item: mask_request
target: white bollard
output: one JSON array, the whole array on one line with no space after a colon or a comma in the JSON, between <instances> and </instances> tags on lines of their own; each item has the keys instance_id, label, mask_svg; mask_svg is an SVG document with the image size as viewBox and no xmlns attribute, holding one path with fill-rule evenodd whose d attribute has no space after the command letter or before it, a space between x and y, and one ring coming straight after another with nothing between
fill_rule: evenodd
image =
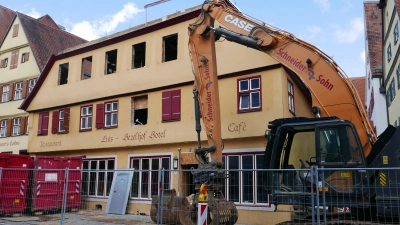
<instances>
[{"instance_id":1,"label":"white bollard","mask_svg":"<svg viewBox=\"0 0 400 225\"><path fill-rule=\"evenodd\" d=\"M198 220L197 225L207 225L207 218L208 204L206 203L198 203Z\"/></svg>"}]
</instances>

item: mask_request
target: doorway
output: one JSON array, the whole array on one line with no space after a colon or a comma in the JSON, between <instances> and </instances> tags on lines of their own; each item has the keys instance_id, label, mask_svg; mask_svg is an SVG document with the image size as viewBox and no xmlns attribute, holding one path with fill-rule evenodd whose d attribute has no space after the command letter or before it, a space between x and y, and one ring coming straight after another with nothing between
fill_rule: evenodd
<instances>
[{"instance_id":1,"label":"doorway","mask_svg":"<svg viewBox=\"0 0 400 225\"><path fill-rule=\"evenodd\" d=\"M182 170L182 176L181 189L184 196L188 196L192 194L195 194L195 189L194 178L192 173L192 169L197 169L198 165L196 164L191 164L189 165L183 165L181 166Z\"/></svg>"}]
</instances>

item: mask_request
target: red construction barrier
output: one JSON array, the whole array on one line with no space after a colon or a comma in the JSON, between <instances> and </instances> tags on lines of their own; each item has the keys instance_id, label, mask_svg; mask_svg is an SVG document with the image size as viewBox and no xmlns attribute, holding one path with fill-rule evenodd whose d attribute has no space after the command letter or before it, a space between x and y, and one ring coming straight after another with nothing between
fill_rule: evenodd
<instances>
[{"instance_id":1,"label":"red construction barrier","mask_svg":"<svg viewBox=\"0 0 400 225\"><path fill-rule=\"evenodd\" d=\"M59 192L58 196L61 201L59 201L59 208L61 208L63 193L64 193L65 175L65 169L69 167L68 185L67 189L66 206L67 209L75 208L79 208L80 204L81 196L81 171L80 171L82 164L82 157L67 157L61 158L60 169L60 173L59 186L58 188Z\"/></svg>"},{"instance_id":2,"label":"red construction barrier","mask_svg":"<svg viewBox=\"0 0 400 225\"><path fill-rule=\"evenodd\" d=\"M30 156L24 155L2 154L0 152L0 166L1 170L0 179L0 214L6 214L19 213L24 211L26 207L28 180L29 170L27 170L32 160Z\"/></svg>"}]
</instances>

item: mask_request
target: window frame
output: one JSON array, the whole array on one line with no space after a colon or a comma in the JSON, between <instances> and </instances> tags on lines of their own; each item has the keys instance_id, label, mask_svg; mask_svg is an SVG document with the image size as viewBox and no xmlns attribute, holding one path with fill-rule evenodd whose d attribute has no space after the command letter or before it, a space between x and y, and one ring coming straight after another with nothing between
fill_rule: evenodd
<instances>
[{"instance_id":1,"label":"window frame","mask_svg":"<svg viewBox=\"0 0 400 225\"><path fill-rule=\"evenodd\" d=\"M163 47L162 45L163 49L162 47L163 50L162 55L162 61L163 63L173 61L178 60L178 54L179 38L178 33L174 33L176 34L172 34L165 36L162 37L162 41ZM176 58L172 59L168 59L167 61L166 56L166 39L173 37L174 36L176 36Z\"/></svg>"},{"instance_id":2,"label":"window frame","mask_svg":"<svg viewBox=\"0 0 400 225\"><path fill-rule=\"evenodd\" d=\"M21 58L21 64L26 62L29 61L29 52L24 52L26 53L22 53Z\"/></svg>"},{"instance_id":3,"label":"window frame","mask_svg":"<svg viewBox=\"0 0 400 225\"><path fill-rule=\"evenodd\" d=\"M161 102L162 107L161 118L162 122L176 121L180 121L182 112L181 105L181 89L174 89L176 90L171 90L162 92L162 104Z\"/></svg>"},{"instance_id":4,"label":"window frame","mask_svg":"<svg viewBox=\"0 0 400 225\"><path fill-rule=\"evenodd\" d=\"M294 87L293 83L289 80L288 81L288 107L290 112L295 115L295 102L294 91Z\"/></svg>"},{"instance_id":5,"label":"window frame","mask_svg":"<svg viewBox=\"0 0 400 225\"><path fill-rule=\"evenodd\" d=\"M21 124L21 117L15 117L17 118L13 118L13 121L12 126L13 124L12 132L12 136L18 136L22 135L20 133L21 129L20 131L21 126L20 128ZM19 130L17 131L19 132L15 133L15 129Z\"/></svg>"},{"instance_id":6,"label":"window frame","mask_svg":"<svg viewBox=\"0 0 400 225\"><path fill-rule=\"evenodd\" d=\"M256 75L258 76L254 76L242 78L237 79L237 109L238 113L250 112L257 111L262 111L262 84L261 75ZM259 107L252 107L252 99L251 95L252 93L256 93L258 92L259 94ZM242 102L242 98L240 97L247 95L248 95L248 108L241 108ZM259 87L257 88L251 88L251 80L255 80L253 79L259 79L259 84L258 82ZM248 82L248 86L246 90L241 90L241 82L247 80Z\"/></svg>"},{"instance_id":7,"label":"window frame","mask_svg":"<svg viewBox=\"0 0 400 225\"><path fill-rule=\"evenodd\" d=\"M81 106L80 109L80 121L79 130L82 131L91 131L93 126L93 105L84 105L86 106ZM82 125L82 119L84 118L88 119L90 116L91 120L91 127L87 127L83 128ZM82 115L83 113L83 109L86 108L87 108L86 111L86 115ZM92 110L91 109L91 113L89 116L88 111L88 109L90 106ZM85 121L87 121L86 124L88 124L88 120Z\"/></svg>"},{"instance_id":8,"label":"window frame","mask_svg":"<svg viewBox=\"0 0 400 225\"><path fill-rule=\"evenodd\" d=\"M104 128L116 128L118 127L118 123L119 105L119 101L117 100L113 100L115 101L109 101L104 103ZM113 120L112 119L113 118L112 115L115 114L117 115L117 120L115 125L112 124ZM107 115L110 114L111 114L110 119L111 119L110 123L110 125L107 125ZM111 104L111 111L107 111L107 104ZM113 110L113 103L117 103L117 109L115 110Z\"/></svg>"},{"instance_id":9,"label":"window frame","mask_svg":"<svg viewBox=\"0 0 400 225\"><path fill-rule=\"evenodd\" d=\"M259 181L258 176L263 171L256 171L259 169L264 169L257 166L257 156L264 156L264 151L230 151L223 154L223 160L225 168L224 168L227 172L231 171L235 171L239 173L239 186L238 184L239 190L238 189L239 197L238 195L239 202L235 201L235 205L240 206L262 206L271 207L271 205L268 196L267 202L258 202L258 195L259 191L256 189L262 184L262 180ZM243 199L244 183L243 176L244 170L251 170L246 172L252 172L252 177L253 183L248 185L252 186L253 198L253 202L244 202ZM227 200L230 201L231 194L229 188L233 186L230 185L230 180L229 176L222 185L222 191L226 197ZM243 169L243 156L252 156L253 164L252 162L253 169ZM238 169L230 169L229 157L239 157Z\"/></svg>"},{"instance_id":10,"label":"window frame","mask_svg":"<svg viewBox=\"0 0 400 225\"><path fill-rule=\"evenodd\" d=\"M159 169L163 167L162 160L167 158L170 162L168 164L169 168L164 168L166 173L168 173L168 178L164 177L164 189L171 189L172 185L172 155L165 155L159 154L161 155L129 155L129 168L133 168L133 160L139 160L139 169L135 168L137 176L138 183L137 184L137 197L132 197L132 191L134 187L135 183L135 176L132 181L132 185L129 197L129 199L138 200L147 200L151 201L152 191L152 184L154 187L154 183L151 182L153 177L153 173L157 172L157 176L156 180L158 181L158 176ZM147 189L147 193L148 197L143 197L142 193L142 189L144 185L143 178L143 173L148 172ZM157 170L152 169L152 159L158 159L158 165L159 165ZM143 169L143 160L149 160L149 169ZM158 183L157 181L156 187L157 185L157 193L159 192ZM165 182L166 179L168 183Z\"/></svg>"},{"instance_id":11,"label":"window frame","mask_svg":"<svg viewBox=\"0 0 400 225\"><path fill-rule=\"evenodd\" d=\"M398 89L400 89L400 62L397 68L396 73L397 77Z\"/></svg>"},{"instance_id":12,"label":"window frame","mask_svg":"<svg viewBox=\"0 0 400 225\"><path fill-rule=\"evenodd\" d=\"M116 158L110 157L106 157L102 158L87 158L82 161L82 196L93 197L100 197L108 198L111 190L112 178L113 180L115 169L116 171ZM98 195L99 179L99 173L101 173L104 172L104 187L103 195ZM96 181L94 192L96 194L92 195L90 193L90 179L92 174L90 173L96 173ZM100 161L105 161L105 168L106 169L102 170L99 169ZM109 170L108 166L109 166L108 161L114 161L114 168ZM96 169L91 169L91 163L96 160ZM84 163L88 161L88 168L84 170ZM108 188L109 177L110 173L113 176L110 176L110 185ZM84 174L87 174L87 180L84 180ZM88 184L87 187L84 187L85 184ZM87 188L87 190L83 189ZM108 190L108 195L107 193Z\"/></svg>"},{"instance_id":13,"label":"window frame","mask_svg":"<svg viewBox=\"0 0 400 225\"><path fill-rule=\"evenodd\" d=\"M10 88L10 84L6 85L3 85L2 88L2 101L0 102L8 102L9 100ZM5 88L7 88L7 91L4 91Z\"/></svg>"},{"instance_id":14,"label":"window frame","mask_svg":"<svg viewBox=\"0 0 400 225\"><path fill-rule=\"evenodd\" d=\"M8 120L6 119L2 119L4 120L0 120L0 138L4 138L7 137L7 132Z\"/></svg>"},{"instance_id":15,"label":"window frame","mask_svg":"<svg viewBox=\"0 0 400 225\"><path fill-rule=\"evenodd\" d=\"M394 37L394 45L396 45L399 37L398 20L397 22L396 20L396 22L393 33Z\"/></svg>"},{"instance_id":16,"label":"window frame","mask_svg":"<svg viewBox=\"0 0 400 225\"><path fill-rule=\"evenodd\" d=\"M31 93L36 84L38 80L38 78L32 78L34 79L29 79L28 82L28 94ZM34 84L32 85L31 86L31 82L32 80Z\"/></svg>"},{"instance_id":17,"label":"window frame","mask_svg":"<svg viewBox=\"0 0 400 225\"><path fill-rule=\"evenodd\" d=\"M58 111L58 122L57 133L64 133L65 131L65 111L66 110L62 109Z\"/></svg>"},{"instance_id":18,"label":"window frame","mask_svg":"<svg viewBox=\"0 0 400 225\"><path fill-rule=\"evenodd\" d=\"M146 66L146 50L147 46L146 42L141 42L132 45L132 62L131 69L137 69L142 68ZM143 60L140 60L143 65L139 67L136 67L135 64L137 53L136 52L135 46L139 46L140 45L144 45L144 53L139 57Z\"/></svg>"},{"instance_id":19,"label":"window frame","mask_svg":"<svg viewBox=\"0 0 400 225\"><path fill-rule=\"evenodd\" d=\"M391 50L391 44L390 42L387 48L387 61L390 62L391 60L391 55L392 57Z\"/></svg>"},{"instance_id":20,"label":"window frame","mask_svg":"<svg viewBox=\"0 0 400 225\"><path fill-rule=\"evenodd\" d=\"M38 121L38 136L41 135L48 135L48 129L50 117L49 118L50 114L50 111L40 112L38 116L39 116Z\"/></svg>"},{"instance_id":21,"label":"window frame","mask_svg":"<svg viewBox=\"0 0 400 225\"><path fill-rule=\"evenodd\" d=\"M18 100L22 99L23 86L23 82L16 82L14 85L14 93L13 100ZM18 95L20 96L17 96Z\"/></svg>"}]
</instances>

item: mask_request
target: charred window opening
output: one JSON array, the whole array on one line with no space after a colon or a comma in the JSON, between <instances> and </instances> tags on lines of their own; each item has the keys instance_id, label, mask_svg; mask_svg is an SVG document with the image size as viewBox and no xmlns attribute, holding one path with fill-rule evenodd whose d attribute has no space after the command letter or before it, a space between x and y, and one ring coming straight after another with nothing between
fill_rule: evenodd
<instances>
[{"instance_id":1,"label":"charred window opening","mask_svg":"<svg viewBox=\"0 0 400 225\"><path fill-rule=\"evenodd\" d=\"M178 35L176 34L168 36L167 36L163 38L163 62L167 62L169 61L176 60L177 59L178 45Z\"/></svg>"},{"instance_id":2,"label":"charred window opening","mask_svg":"<svg viewBox=\"0 0 400 225\"><path fill-rule=\"evenodd\" d=\"M91 78L92 70L92 56L81 59L83 60L82 61L82 69L81 80L85 80Z\"/></svg>"},{"instance_id":3,"label":"charred window opening","mask_svg":"<svg viewBox=\"0 0 400 225\"><path fill-rule=\"evenodd\" d=\"M132 99L132 123L131 121L132 126L139 125L145 125L147 124L148 112L148 99L147 94L146 96L142 96L134 97Z\"/></svg>"},{"instance_id":4,"label":"charred window opening","mask_svg":"<svg viewBox=\"0 0 400 225\"><path fill-rule=\"evenodd\" d=\"M117 64L117 50L114 50L106 52L106 61L105 70L105 74L111 74L116 72Z\"/></svg>"},{"instance_id":5,"label":"charred window opening","mask_svg":"<svg viewBox=\"0 0 400 225\"><path fill-rule=\"evenodd\" d=\"M146 43L144 42L142 43L136 44L132 46L132 57L133 55L132 62L132 69L136 68L140 68L145 66L146 47Z\"/></svg>"},{"instance_id":6,"label":"charred window opening","mask_svg":"<svg viewBox=\"0 0 400 225\"><path fill-rule=\"evenodd\" d=\"M58 85L63 85L68 83L68 78L69 64L67 63L63 64L62 63L59 67L59 74Z\"/></svg>"}]
</instances>

